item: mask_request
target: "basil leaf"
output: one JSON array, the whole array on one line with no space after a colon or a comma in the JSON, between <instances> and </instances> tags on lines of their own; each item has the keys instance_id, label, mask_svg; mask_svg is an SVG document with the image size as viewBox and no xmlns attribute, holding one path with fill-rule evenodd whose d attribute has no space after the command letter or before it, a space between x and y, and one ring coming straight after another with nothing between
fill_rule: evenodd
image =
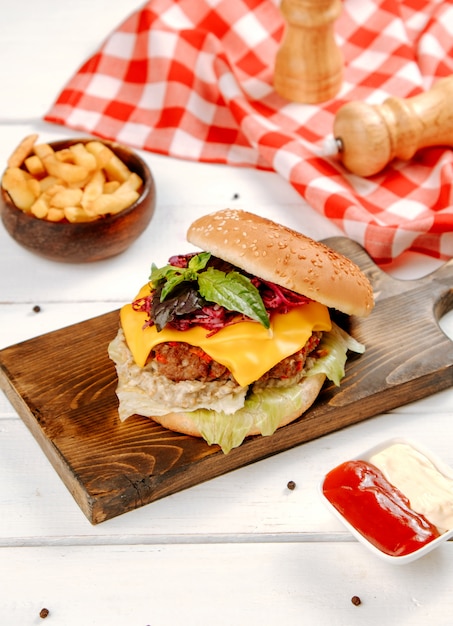
<instances>
[{"instance_id":1,"label":"basil leaf","mask_svg":"<svg viewBox=\"0 0 453 626\"><path fill-rule=\"evenodd\" d=\"M161 268L159 268L153 263L151 269L151 273L148 279L152 282L153 286L157 286L162 280L166 280L169 275L170 277L173 272L177 269L170 265L167 265Z\"/></svg>"},{"instance_id":2,"label":"basil leaf","mask_svg":"<svg viewBox=\"0 0 453 626\"><path fill-rule=\"evenodd\" d=\"M163 301L166 299L170 292L171 292L180 284L185 280L184 274L175 272L168 277L161 291L160 299Z\"/></svg>"},{"instance_id":3,"label":"basil leaf","mask_svg":"<svg viewBox=\"0 0 453 626\"><path fill-rule=\"evenodd\" d=\"M205 268L212 254L208 252L201 252L190 259L188 266L189 269L197 272Z\"/></svg>"},{"instance_id":4,"label":"basil leaf","mask_svg":"<svg viewBox=\"0 0 453 626\"><path fill-rule=\"evenodd\" d=\"M199 290L201 295L205 300L216 303L231 311L236 311L247 316L252 319L261 323L266 328L270 328L270 323L268 315L258 290L246 276L234 271L226 273L211 267L204 272L199 274L198 279Z\"/></svg>"}]
</instances>

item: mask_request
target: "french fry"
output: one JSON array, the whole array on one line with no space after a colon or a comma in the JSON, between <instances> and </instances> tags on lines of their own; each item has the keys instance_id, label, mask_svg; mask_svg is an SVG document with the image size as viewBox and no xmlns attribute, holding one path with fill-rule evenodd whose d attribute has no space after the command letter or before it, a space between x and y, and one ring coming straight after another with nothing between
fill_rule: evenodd
<instances>
[{"instance_id":1,"label":"french fry","mask_svg":"<svg viewBox=\"0 0 453 626\"><path fill-rule=\"evenodd\" d=\"M31 213L36 217L40 219L44 219L47 215L49 210L49 205L47 200L44 194L41 194L31 206Z\"/></svg>"},{"instance_id":2,"label":"french fry","mask_svg":"<svg viewBox=\"0 0 453 626\"><path fill-rule=\"evenodd\" d=\"M25 137L18 145L10 156L7 161L7 167L20 167L24 161L32 152L34 145L38 138L38 134L32 134Z\"/></svg>"},{"instance_id":3,"label":"french fry","mask_svg":"<svg viewBox=\"0 0 453 626\"><path fill-rule=\"evenodd\" d=\"M92 142L87 142L86 147L87 151L88 151L95 156L97 163L97 167L103 170L110 160L113 153L107 146L98 141L90 141Z\"/></svg>"},{"instance_id":4,"label":"french fry","mask_svg":"<svg viewBox=\"0 0 453 626\"><path fill-rule=\"evenodd\" d=\"M47 220L53 222L58 222L63 220L65 216L64 214L64 210L60 208L50 207L46 217Z\"/></svg>"},{"instance_id":5,"label":"french fry","mask_svg":"<svg viewBox=\"0 0 453 626\"><path fill-rule=\"evenodd\" d=\"M54 155L55 153L53 149L49 144L45 143L43 144L35 144L33 148L33 150L34 154L40 158L41 160L45 157L49 155Z\"/></svg>"},{"instance_id":6,"label":"french fry","mask_svg":"<svg viewBox=\"0 0 453 626\"><path fill-rule=\"evenodd\" d=\"M96 157L88 151L82 143L76 143L78 144L71 145L69 149L72 155L74 163L81 166L85 168L90 172L96 170L97 164Z\"/></svg>"},{"instance_id":7,"label":"french fry","mask_svg":"<svg viewBox=\"0 0 453 626\"><path fill-rule=\"evenodd\" d=\"M128 177L120 186L117 191L117 193L122 193L122 191L127 191L131 190L138 191L143 184L141 178L135 173L130 173Z\"/></svg>"},{"instance_id":8,"label":"french fry","mask_svg":"<svg viewBox=\"0 0 453 626\"><path fill-rule=\"evenodd\" d=\"M28 172L34 176L37 177L45 176L46 172L43 164L41 159L37 155L33 155L28 157L24 160L24 164Z\"/></svg>"},{"instance_id":9,"label":"french fry","mask_svg":"<svg viewBox=\"0 0 453 626\"><path fill-rule=\"evenodd\" d=\"M91 210L94 201L104 192L105 176L102 170L96 170L89 181L85 186L80 204L88 216L97 215L97 213Z\"/></svg>"},{"instance_id":10,"label":"french fry","mask_svg":"<svg viewBox=\"0 0 453 626\"><path fill-rule=\"evenodd\" d=\"M81 182L87 179L89 174L86 168L75 164L64 162L59 160L53 155L49 154L43 158L43 163L47 173L61 179L69 184Z\"/></svg>"},{"instance_id":11,"label":"french fry","mask_svg":"<svg viewBox=\"0 0 453 626\"><path fill-rule=\"evenodd\" d=\"M54 179L56 180L55 184L51 185L48 186L46 192L45 192L47 197L50 198L52 197L59 192L64 190L68 188L63 184L63 181L58 180L60 179Z\"/></svg>"},{"instance_id":12,"label":"french fry","mask_svg":"<svg viewBox=\"0 0 453 626\"><path fill-rule=\"evenodd\" d=\"M15 187L14 186L18 184L27 181L33 177L27 172L19 167L8 167L5 171L2 180L2 187L8 192Z\"/></svg>"},{"instance_id":13,"label":"french fry","mask_svg":"<svg viewBox=\"0 0 453 626\"><path fill-rule=\"evenodd\" d=\"M54 153L56 159L59 161L66 163L70 163L74 164L74 160L73 155L69 148L62 148L64 149L59 150Z\"/></svg>"},{"instance_id":14,"label":"french fry","mask_svg":"<svg viewBox=\"0 0 453 626\"><path fill-rule=\"evenodd\" d=\"M112 193L116 191L119 187L121 182L117 181L106 181L104 184L103 189L103 193L106 194Z\"/></svg>"},{"instance_id":15,"label":"french fry","mask_svg":"<svg viewBox=\"0 0 453 626\"><path fill-rule=\"evenodd\" d=\"M39 181L41 192L42 193L46 192L50 189L51 189L56 185L63 186L61 180L53 176L48 175L43 178Z\"/></svg>"},{"instance_id":16,"label":"french fry","mask_svg":"<svg viewBox=\"0 0 453 626\"><path fill-rule=\"evenodd\" d=\"M87 150L96 156L98 162L98 166L102 167L110 180L116 180L123 182L128 178L131 172L125 163L109 148L100 142L93 141L86 144Z\"/></svg>"},{"instance_id":17,"label":"french fry","mask_svg":"<svg viewBox=\"0 0 453 626\"><path fill-rule=\"evenodd\" d=\"M20 209L25 212L29 212L31 206L35 200L35 197L31 190L29 190L28 186L23 184L14 188L14 189L8 192L12 200L16 206Z\"/></svg>"},{"instance_id":18,"label":"french fry","mask_svg":"<svg viewBox=\"0 0 453 626\"><path fill-rule=\"evenodd\" d=\"M54 150L52 146L46 143L36 143L38 135L29 135L19 145L7 161L16 165L8 165L2 179L2 185L18 208L39 218L54 221L66 220L75 223L92 221L106 215L119 213L137 200L143 183L142 179L135 173L107 146L100 141L80 142L60 150Z\"/></svg>"},{"instance_id":19,"label":"french fry","mask_svg":"<svg viewBox=\"0 0 453 626\"><path fill-rule=\"evenodd\" d=\"M76 189L64 188L59 190L51 197L50 202L50 207L63 209L69 206L75 206L79 205L82 199L83 193L82 189Z\"/></svg>"},{"instance_id":20,"label":"french fry","mask_svg":"<svg viewBox=\"0 0 453 626\"><path fill-rule=\"evenodd\" d=\"M125 182L129 177L131 173L128 167L112 152L112 156L104 168L107 175L108 179L113 180L117 180L121 182Z\"/></svg>"},{"instance_id":21,"label":"french fry","mask_svg":"<svg viewBox=\"0 0 453 626\"><path fill-rule=\"evenodd\" d=\"M94 215L96 216L88 216L84 209L78 206L64 207L64 213L65 217L69 222L76 223L81 223L98 220L100 216Z\"/></svg>"},{"instance_id":22,"label":"french fry","mask_svg":"<svg viewBox=\"0 0 453 626\"><path fill-rule=\"evenodd\" d=\"M98 215L115 214L123 210L135 202L139 196L138 192L131 190L128 192L123 192L121 195L116 192L109 194L103 194L94 201L92 207L92 212Z\"/></svg>"},{"instance_id":23,"label":"french fry","mask_svg":"<svg viewBox=\"0 0 453 626\"><path fill-rule=\"evenodd\" d=\"M31 178L27 180L27 185L30 190L34 195L37 199L38 198L41 192L41 188L38 180L34 178Z\"/></svg>"},{"instance_id":24,"label":"french fry","mask_svg":"<svg viewBox=\"0 0 453 626\"><path fill-rule=\"evenodd\" d=\"M32 180L31 176L23 170L17 167L11 167L6 170L2 179L2 186L7 191L15 205L20 209L26 212L28 212L36 199L36 189L29 185L30 180Z\"/></svg>"}]
</instances>

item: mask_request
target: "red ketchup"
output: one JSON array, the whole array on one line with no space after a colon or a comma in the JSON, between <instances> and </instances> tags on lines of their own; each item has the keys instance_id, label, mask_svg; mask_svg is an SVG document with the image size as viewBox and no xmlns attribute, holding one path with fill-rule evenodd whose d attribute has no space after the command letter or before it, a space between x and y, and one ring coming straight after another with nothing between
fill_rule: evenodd
<instances>
[{"instance_id":1,"label":"red ketchup","mask_svg":"<svg viewBox=\"0 0 453 626\"><path fill-rule=\"evenodd\" d=\"M343 463L328 473L323 484L323 493L329 501L357 531L361 533L367 540L386 554L394 556L401 556L412 553L439 536L439 530L423 516L411 510L408 498L386 480L382 472L373 465L364 461L358 460Z\"/></svg>"}]
</instances>

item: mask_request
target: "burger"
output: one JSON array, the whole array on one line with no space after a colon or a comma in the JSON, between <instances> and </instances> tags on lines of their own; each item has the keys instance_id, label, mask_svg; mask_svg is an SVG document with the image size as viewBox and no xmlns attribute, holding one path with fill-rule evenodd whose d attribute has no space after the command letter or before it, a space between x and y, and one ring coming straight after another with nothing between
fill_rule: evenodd
<instances>
[{"instance_id":1,"label":"burger","mask_svg":"<svg viewBox=\"0 0 453 626\"><path fill-rule=\"evenodd\" d=\"M119 329L108 350L118 375L117 394L120 420L137 415L151 418L169 430L205 439L209 445L218 444L225 454L252 435L270 436L279 428L299 418L314 402L327 378L338 386L343 376L348 351L363 352L364 347L333 321L335 310L347 315L368 316L374 305L372 288L367 278L352 261L324 245L288 228L250 212L226 209L201 217L188 228L187 240L200 251L174 255L163 268L152 265L149 279L132 302L121 307Z\"/></svg>"}]
</instances>

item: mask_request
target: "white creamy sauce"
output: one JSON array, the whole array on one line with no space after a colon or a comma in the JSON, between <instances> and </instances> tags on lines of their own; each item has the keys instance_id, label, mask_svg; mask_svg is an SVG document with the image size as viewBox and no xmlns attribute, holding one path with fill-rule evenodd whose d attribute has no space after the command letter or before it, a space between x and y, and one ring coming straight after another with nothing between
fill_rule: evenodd
<instances>
[{"instance_id":1,"label":"white creamy sauce","mask_svg":"<svg viewBox=\"0 0 453 626\"><path fill-rule=\"evenodd\" d=\"M453 528L453 480L442 474L429 459L411 446L404 443L396 443L372 456L369 461L382 471L384 475L391 484L398 489L409 499L411 507L416 512L425 516L442 533Z\"/></svg>"}]
</instances>

